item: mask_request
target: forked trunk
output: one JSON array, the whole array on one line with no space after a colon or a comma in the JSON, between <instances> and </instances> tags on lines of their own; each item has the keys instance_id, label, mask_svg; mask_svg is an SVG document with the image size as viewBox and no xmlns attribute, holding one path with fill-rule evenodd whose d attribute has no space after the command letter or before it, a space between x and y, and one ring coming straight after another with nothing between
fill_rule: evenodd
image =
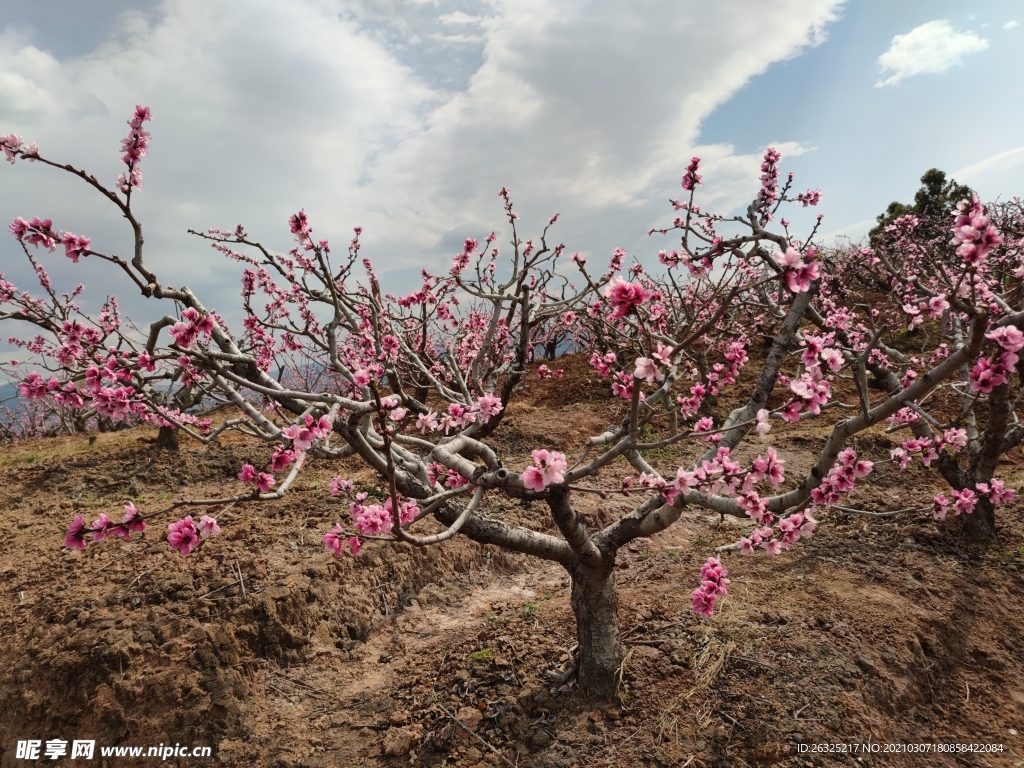
<instances>
[{"instance_id":1,"label":"forked trunk","mask_svg":"<svg viewBox=\"0 0 1024 768\"><path fill-rule=\"evenodd\" d=\"M986 548L994 542L996 537L994 506L988 499L983 498L978 500L972 513L963 515L963 532L966 539L971 544Z\"/></svg>"},{"instance_id":2,"label":"forked trunk","mask_svg":"<svg viewBox=\"0 0 1024 768\"><path fill-rule=\"evenodd\" d=\"M174 428L165 426L161 426L158 435L156 445L159 449L166 450L172 452L178 452L179 446L178 430Z\"/></svg>"},{"instance_id":3,"label":"forked trunk","mask_svg":"<svg viewBox=\"0 0 1024 768\"><path fill-rule=\"evenodd\" d=\"M612 567L597 569L575 563L571 570L572 583L571 604L577 621L578 661L577 679L581 694L588 699L613 700L616 696L623 657L618 612L618 599Z\"/></svg>"}]
</instances>

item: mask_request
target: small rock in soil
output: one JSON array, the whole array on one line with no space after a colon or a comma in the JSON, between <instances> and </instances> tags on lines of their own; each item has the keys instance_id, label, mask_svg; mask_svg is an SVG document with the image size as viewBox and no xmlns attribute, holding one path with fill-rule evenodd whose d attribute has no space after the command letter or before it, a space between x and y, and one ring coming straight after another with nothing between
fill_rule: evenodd
<instances>
[{"instance_id":1,"label":"small rock in soil","mask_svg":"<svg viewBox=\"0 0 1024 768\"><path fill-rule=\"evenodd\" d=\"M543 729L539 729L533 733L528 740L528 746L534 750L540 750L546 748L552 744L554 740L553 736L547 731Z\"/></svg>"},{"instance_id":2,"label":"small rock in soil","mask_svg":"<svg viewBox=\"0 0 1024 768\"><path fill-rule=\"evenodd\" d=\"M383 751L386 756L400 757L409 753L413 743L413 736L407 729L401 728L391 728L384 734L383 745Z\"/></svg>"},{"instance_id":3,"label":"small rock in soil","mask_svg":"<svg viewBox=\"0 0 1024 768\"><path fill-rule=\"evenodd\" d=\"M481 712L477 709L473 707L462 707L457 714L457 718L461 723L474 732L478 729L483 717Z\"/></svg>"}]
</instances>

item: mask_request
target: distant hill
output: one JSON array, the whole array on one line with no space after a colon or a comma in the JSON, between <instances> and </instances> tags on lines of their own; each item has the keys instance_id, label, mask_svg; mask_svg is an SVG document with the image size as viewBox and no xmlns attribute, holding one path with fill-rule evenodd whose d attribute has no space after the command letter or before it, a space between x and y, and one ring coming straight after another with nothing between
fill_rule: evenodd
<instances>
[{"instance_id":1,"label":"distant hill","mask_svg":"<svg viewBox=\"0 0 1024 768\"><path fill-rule=\"evenodd\" d=\"M0 385L0 406L8 408L10 410L17 410L21 405L17 384L12 382L4 385Z\"/></svg>"}]
</instances>

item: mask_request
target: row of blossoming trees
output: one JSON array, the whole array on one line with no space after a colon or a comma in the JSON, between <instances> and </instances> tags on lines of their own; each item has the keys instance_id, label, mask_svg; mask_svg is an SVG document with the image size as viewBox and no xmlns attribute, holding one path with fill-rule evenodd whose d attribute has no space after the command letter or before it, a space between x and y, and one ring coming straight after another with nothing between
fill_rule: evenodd
<instances>
[{"instance_id":1,"label":"row of blossoming trees","mask_svg":"<svg viewBox=\"0 0 1024 768\"><path fill-rule=\"evenodd\" d=\"M446 275L423 273L420 288L402 297L383 292L369 259L360 257L360 229L341 255L317 237L302 210L287 222L297 244L286 254L274 253L240 227L192 232L241 266L243 328L234 331L188 287L172 288L144 260L142 226L131 209L148 149L150 110L138 107L123 145L125 170L112 190L80 169L50 160L16 134L0 138L7 157L51 166L77 176L118 207L134 232L134 253L123 259L43 218L16 218L10 229L35 270L42 292L36 296L0 279L0 318L31 324L36 335L19 341L40 363L20 384L21 395L109 418L147 421L209 443L230 430L267 443L266 463L239 467L245 490L226 498L182 500L160 510L140 510L130 501L121 520L75 518L64 543L75 550L112 535L125 539L165 515L167 542L185 556L219 530L215 512L229 504L259 504L283 497L310 456L324 461L356 456L381 477L384 503L374 502L339 474L328 491L349 501L349 515L322 538L339 557L382 538L425 547L458 535L562 564L572 577L571 603L578 622L577 681L586 696L611 697L622 660L614 571L617 554L629 541L665 530L691 507L751 518L757 525L735 548L775 555L813 533L819 509L835 505L874 469L849 446L852 437L878 425L912 432L890 460L936 465L952 490L927 502L934 515L974 518L973 534L983 540L994 531L993 506L1013 496L994 475L998 458L1024 438L1015 410L1020 396L1017 354L1024 344L1021 284L1021 206L1003 205L995 219L975 200L965 201L942 239L923 242L912 216L895 222L880 248L823 252L793 235L778 210L786 202L817 205L820 191L791 194L792 176L780 181L778 152L767 150L757 195L742 215L720 216L697 206L699 160L694 157L681 182L686 198L671 201L676 217L660 234L676 233L679 246L661 251L656 275L616 248L606 269L547 241L553 216L537 240L521 240L508 190L499 192L512 233L511 251L501 253L493 236L467 241ZM625 406L622 420L569 453L536 449L526 466L505 466L492 442L537 350L549 350L574 339L595 348L590 362ZM39 250L107 261L168 312L141 332L123 322L112 299L92 318L76 304L82 289L56 294ZM769 440L790 422L821 419L821 442L811 471L786 477L785 459ZM491 500L496 493L547 505L555 533L538 532L501 517ZM581 494L637 498L634 508L597 531L576 510ZM692 596L694 611L709 617L730 583L720 561L709 557ZM669 472L658 471L648 457L675 444L693 447L697 458ZM236 414L218 425L189 412L197 397L235 406ZM907 329L919 333L920 353L906 353ZM731 389L734 408L719 414L718 404ZM737 459L744 441L754 443L748 462Z\"/></svg>"}]
</instances>

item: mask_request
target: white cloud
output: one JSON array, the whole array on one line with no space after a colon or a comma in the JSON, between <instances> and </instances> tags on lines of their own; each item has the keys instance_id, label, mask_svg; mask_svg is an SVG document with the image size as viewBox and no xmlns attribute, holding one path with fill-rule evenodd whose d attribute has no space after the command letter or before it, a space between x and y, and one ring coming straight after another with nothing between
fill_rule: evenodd
<instances>
[{"instance_id":1,"label":"white cloud","mask_svg":"<svg viewBox=\"0 0 1024 768\"><path fill-rule=\"evenodd\" d=\"M147 259L163 281L190 281L235 326L229 310L237 306L237 269L184 231L244 223L252 235L277 251L291 247L286 216L304 206L317 237L327 237L342 251L354 225L364 225L364 251L384 274L410 281L467 237L502 229L499 187L511 187L527 238L557 209L563 216L553 236L580 252L649 243L645 231L672 218L665 199L678 195L681 172L694 153L705 158L702 207L729 212L756 194L759 155L737 153L728 145L698 146L701 121L767 67L823 42L842 2L835 0L725 0L715 3L652 0L642 13L609 0L463 0L457 13L448 2L408 4L397 0L293 0L285 5L273 0L166 0L155 14L126 13L106 42L84 57L56 60L8 31L0 39L0 93L17 97L18 113L0 112L0 134L15 130L57 160L72 161L111 185L118 172L117 145L134 104L149 104L154 115L145 186L133 201L147 230ZM57 226L91 236L96 246L120 253L127 247L124 223L73 180L20 163L0 187L2 215L49 215ZM472 18L479 41L434 40ZM74 278L101 284L110 271L83 261ZM466 68L465 80L443 81L461 66ZM799 145L782 143L783 154L799 154ZM438 76L422 75L434 61ZM127 315L137 314L123 296Z\"/></svg>"},{"instance_id":2,"label":"white cloud","mask_svg":"<svg viewBox=\"0 0 1024 768\"><path fill-rule=\"evenodd\" d=\"M453 34L432 34L428 36L429 39L441 42L459 43L480 44L485 42L485 37L477 35Z\"/></svg>"},{"instance_id":3,"label":"white cloud","mask_svg":"<svg viewBox=\"0 0 1024 768\"><path fill-rule=\"evenodd\" d=\"M970 32L957 32L947 20L938 20L925 23L904 34L893 37L889 48L878 60L879 69L882 74L893 72L887 79L876 82L875 86L879 88L895 85L907 78L923 74L940 74L960 63L964 56L986 50L989 42Z\"/></svg>"},{"instance_id":4,"label":"white cloud","mask_svg":"<svg viewBox=\"0 0 1024 768\"><path fill-rule=\"evenodd\" d=\"M484 17L476 16L472 16L461 11L441 15L438 19L442 24L478 24L484 21Z\"/></svg>"},{"instance_id":5,"label":"white cloud","mask_svg":"<svg viewBox=\"0 0 1024 768\"><path fill-rule=\"evenodd\" d=\"M404 144L385 160L388 177L401 180L399 188L413 190L435 189L435 195L418 195L405 206L422 209L426 228L462 220L494 221L496 191L505 183L537 218L562 209L564 227L569 228L568 206L589 219L612 207L652 204L674 193L682 169L693 153L704 155L710 175L712 159L732 150L697 146L700 123L719 105L772 62L790 58L800 50L824 41L824 27L835 18L835 4L824 2L811 6L784 0L763 4L752 14L748 4L733 2L710 6L664 0L642 15L612 2L554 3L535 1L516 4L485 23L484 61L466 88L432 114L428 131ZM756 180L756 164L748 166L747 187ZM734 206L743 198L733 197L727 204Z\"/></svg>"},{"instance_id":6,"label":"white cloud","mask_svg":"<svg viewBox=\"0 0 1024 768\"><path fill-rule=\"evenodd\" d=\"M984 160L962 168L953 173L952 177L958 180L966 180L996 169L1004 169L1024 162L1024 146L999 153Z\"/></svg>"},{"instance_id":7,"label":"white cloud","mask_svg":"<svg viewBox=\"0 0 1024 768\"><path fill-rule=\"evenodd\" d=\"M1012 30L1018 26L1018 22L1016 20L1012 20L1005 23L1002 28L1005 30Z\"/></svg>"}]
</instances>

